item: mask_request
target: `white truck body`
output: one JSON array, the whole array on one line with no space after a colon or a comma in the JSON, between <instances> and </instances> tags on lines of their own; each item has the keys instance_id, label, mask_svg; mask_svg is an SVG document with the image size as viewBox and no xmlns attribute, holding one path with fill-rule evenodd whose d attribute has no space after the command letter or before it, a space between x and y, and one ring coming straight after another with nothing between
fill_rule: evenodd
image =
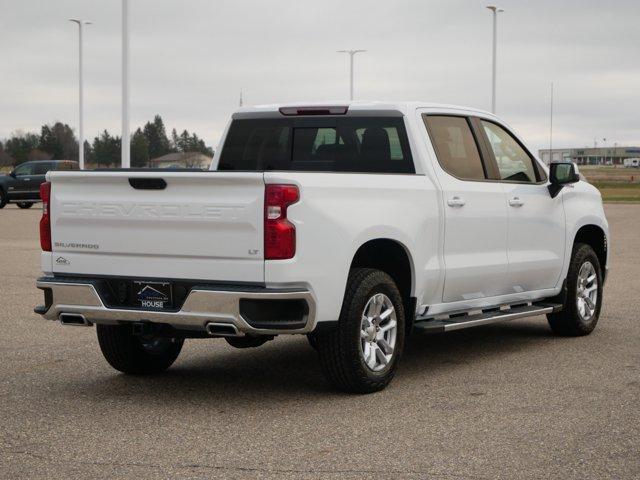
<instances>
[{"instance_id":1,"label":"white truck body","mask_svg":"<svg viewBox=\"0 0 640 480\"><path fill-rule=\"evenodd\" d=\"M271 105L239 109L221 140L210 172L152 171L53 172L48 175L50 185L50 250L42 253L43 276L37 286L53 293L40 312L46 318L71 323L153 322L220 335L268 335L312 332L323 324L334 325L340 316L350 271L356 266L385 265L403 295L408 322L435 319L449 315L541 302L562 295L575 241L591 242L606 272L609 229L598 189L577 179L551 193L548 168L526 150L523 143L505 123L490 113L460 107L415 103L344 102L344 112L316 114L322 106ZM324 162L314 160L302 168L243 168L223 163L240 147L250 159L257 128L239 147L228 137L236 121L240 131L243 120L289 125L293 144L313 130L315 159L324 150L335 155L349 146L339 137L342 118L356 126L358 148L364 152L366 142L404 150L393 154L412 164L401 172L313 171ZM288 259L265 259L267 204L265 189L276 184L296 187L300 197L286 207L285 220L294 227L294 254ZM481 179L460 178L444 160L458 159L463 142L454 126L435 131L431 122L441 121L460 122L474 132L476 155L481 156L485 173ZM159 309L146 309L130 299L136 292L123 293L117 302L122 279L146 290L173 282L175 299ZM262 312L262 306L249 311L243 301L306 302L282 326L276 317L251 323L243 311ZM507 161L516 149L529 166L502 181L495 173L521 164ZM381 120L394 124L399 136L380 140ZM356 125L375 117L378 127L371 127L370 142L368 129ZM528 167L531 181L520 178ZM548 313L554 309L545 307L533 313ZM262 143L260 148L280 148ZM186 290L180 298L175 289Z\"/></svg>"},{"instance_id":2,"label":"white truck body","mask_svg":"<svg viewBox=\"0 0 640 480\"><path fill-rule=\"evenodd\" d=\"M459 180L446 172L439 165L422 120L422 114L469 115L504 123L488 113L455 107L413 104L353 103L349 105L349 112L396 111L403 113L416 170L415 175L350 174L288 171L247 173L215 172L219 156L214 160L211 173L143 172L135 176L164 178L171 188L160 191L137 191L128 186L129 172L56 172L51 174L53 252L42 252L42 268L45 273L131 276L142 278L176 278L236 282L263 282L268 286L302 286L309 289L317 300L317 322L337 320L349 269L357 250L368 241L388 238L403 246L411 260L412 276L411 296L417 299L417 312L441 313L538 299L557 295L568 268L568 254L577 231L584 225L595 224L609 234L598 190L582 181L551 199L545 184L526 185ZM289 208L289 219L296 225L297 255L291 260L264 261L262 255L262 219L264 183L290 183L300 186L301 200ZM277 111L280 105L240 109L243 114ZM446 202L457 195L465 198L465 208L451 208ZM518 196L527 208L511 207L508 202ZM223 136L217 151L222 152L225 140Z\"/></svg>"}]
</instances>

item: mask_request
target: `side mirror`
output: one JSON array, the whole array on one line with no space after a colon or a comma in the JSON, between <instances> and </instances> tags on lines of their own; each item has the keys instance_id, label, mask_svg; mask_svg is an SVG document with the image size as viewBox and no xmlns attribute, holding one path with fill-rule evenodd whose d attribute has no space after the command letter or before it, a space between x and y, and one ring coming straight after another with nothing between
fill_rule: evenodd
<instances>
[{"instance_id":1,"label":"side mirror","mask_svg":"<svg viewBox=\"0 0 640 480\"><path fill-rule=\"evenodd\" d=\"M13 172L12 170L9 174L11 177L16 178L16 176L15 169Z\"/></svg>"},{"instance_id":2,"label":"side mirror","mask_svg":"<svg viewBox=\"0 0 640 480\"><path fill-rule=\"evenodd\" d=\"M572 162L568 162L564 163L550 163L550 179L549 192L552 198L556 197L562 188L566 185L578 182L580 179L575 166Z\"/></svg>"}]
</instances>

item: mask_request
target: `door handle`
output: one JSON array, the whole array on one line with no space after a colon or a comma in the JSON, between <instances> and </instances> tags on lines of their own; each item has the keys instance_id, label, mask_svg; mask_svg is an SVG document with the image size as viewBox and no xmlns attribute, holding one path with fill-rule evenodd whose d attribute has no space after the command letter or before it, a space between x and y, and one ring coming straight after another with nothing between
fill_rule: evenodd
<instances>
[{"instance_id":1,"label":"door handle","mask_svg":"<svg viewBox=\"0 0 640 480\"><path fill-rule=\"evenodd\" d=\"M29 181L32 179L28 178L24 178L23 181Z\"/></svg>"},{"instance_id":2,"label":"door handle","mask_svg":"<svg viewBox=\"0 0 640 480\"><path fill-rule=\"evenodd\" d=\"M517 197L512 197L509 201L509 205L513 207L520 207L524 205L524 201L522 201L519 197L515 196Z\"/></svg>"},{"instance_id":3,"label":"door handle","mask_svg":"<svg viewBox=\"0 0 640 480\"><path fill-rule=\"evenodd\" d=\"M456 196L454 196L447 201L447 204L451 207L457 208L462 207L466 204L465 200L463 198Z\"/></svg>"}]
</instances>

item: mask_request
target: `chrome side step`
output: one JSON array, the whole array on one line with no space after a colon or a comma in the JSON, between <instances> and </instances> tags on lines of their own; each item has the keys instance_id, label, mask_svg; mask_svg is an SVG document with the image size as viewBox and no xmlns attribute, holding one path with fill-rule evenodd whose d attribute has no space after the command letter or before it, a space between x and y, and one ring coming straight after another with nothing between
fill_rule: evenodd
<instances>
[{"instance_id":1,"label":"chrome side step","mask_svg":"<svg viewBox=\"0 0 640 480\"><path fill-rule=\"evenodd\" d=\"M468 314L458 314L444 318L440 317L429 319L417 318L414 324L414 329L429 333L445 332L492 324L522 318L539 315L547 314L561 309L562 305L539 303L541 304L528 304L517 306L495 308L478 312L477 310Z\"/></svg>"}]
</instances>

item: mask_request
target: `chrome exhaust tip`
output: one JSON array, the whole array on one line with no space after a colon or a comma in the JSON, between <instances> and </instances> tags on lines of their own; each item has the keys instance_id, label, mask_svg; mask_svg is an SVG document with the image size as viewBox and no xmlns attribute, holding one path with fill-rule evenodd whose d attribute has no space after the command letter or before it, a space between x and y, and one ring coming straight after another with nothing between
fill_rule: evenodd
<instances>
[{"instance_id":1,"label":"chrome exhaust tip","mask_svg":"<svg viewBox=\"0 0 640 480\"><path fill-rule=\"evenodd\" d=\"M240 337L244 336L244 333L240 332L234 324L230 323L226 323L208 322L205 327L206 331L209 335L223 337Z\"/></svg>"},{"instance_id":2,"label":"chrome exhaust tip","mask_svg":"<svg viewBox=\"0 0 640 480\"><path fill-rule=\"evenodd\" d=\"M59 316L59 320L62 325L73 326L82 326L89 327L93 324L87 320L86 320L84 316L80 314L70 313L61 313Z\"/></svg>"}]
</instances>

